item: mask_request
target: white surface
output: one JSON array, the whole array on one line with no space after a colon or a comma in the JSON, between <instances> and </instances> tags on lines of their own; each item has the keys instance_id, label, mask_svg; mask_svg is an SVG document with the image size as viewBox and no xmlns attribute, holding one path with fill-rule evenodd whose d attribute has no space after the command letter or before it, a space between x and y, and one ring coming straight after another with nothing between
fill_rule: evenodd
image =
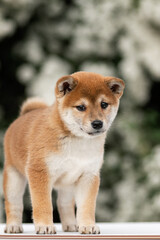
<instances>
[{"instance_id":1,"label":"white surface","mask_svg":"<svg viewBox=\"0 0 160 240\"><path fill-rule=\"evenodd\" d=\"M99 225L101 232L100 236L108 235L110 236L114 235L121 236L141 236L146 235L150 236L154 235L155 236L160 236L160 223L156 222L150 223L152 222L148 223L100 223L96 224ZM39 236L34 233L34 225L32 224L23 224L24 233L22 234L18 234L18 236L23 235L34 235ZM74 235L72 236L78 235L76 236L80 235L79 233L63 232L61 226L61 224L55 224L57 229L57 235ZM5 224L0 224L0 235L9 235L7 234L5 234L4 231ZM15 234L9 234L13 236Z\"/></svg>"}]
</instances>

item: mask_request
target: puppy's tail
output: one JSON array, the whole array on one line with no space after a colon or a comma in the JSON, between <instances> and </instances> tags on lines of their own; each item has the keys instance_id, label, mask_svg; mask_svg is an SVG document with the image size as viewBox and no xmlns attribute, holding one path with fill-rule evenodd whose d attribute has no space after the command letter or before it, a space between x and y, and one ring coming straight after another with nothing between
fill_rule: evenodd
<instances>
[{"instance_id":1,"label":"puppy's tail","mask_svg":"<svg viewBox=\"0 0 160 240\"><path fill-rule=\"evenodd\" d=\"M26 113L36 109L43 109L48 107L48 106L42 99L34 97L35 98L30 98L28 99L22 104L20 112L20 115L24 115Z\"/></svg>"}]
</instances>

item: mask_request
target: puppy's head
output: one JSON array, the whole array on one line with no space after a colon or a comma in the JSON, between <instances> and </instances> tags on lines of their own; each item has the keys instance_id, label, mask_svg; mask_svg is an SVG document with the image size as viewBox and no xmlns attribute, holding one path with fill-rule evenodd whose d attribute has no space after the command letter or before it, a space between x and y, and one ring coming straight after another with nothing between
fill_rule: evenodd
<instances>
[{"instance_id":1,"label":"puppy's head","mask_svg":"<svg viewBox=\"0 0 160 240\"><path fill-rule=\"evenodd\" d=\"M114 119L117 113L119 105L119 100L123 93L124 86L124 82L120 79L113 77L105 77L101 75L93 73L85 72L78 72L68 76L65 76L58 80L55 91L56 95L57 102L60 115L64 123L67 127L74 135L82 137L94 137L106 133Z\"/></svg>"}]
</instances>

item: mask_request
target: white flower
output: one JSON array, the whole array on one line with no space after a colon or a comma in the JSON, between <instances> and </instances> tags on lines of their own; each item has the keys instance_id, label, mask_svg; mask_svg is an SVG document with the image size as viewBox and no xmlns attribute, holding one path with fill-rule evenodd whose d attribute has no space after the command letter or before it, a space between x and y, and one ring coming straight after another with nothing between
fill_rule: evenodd
<instances>
[{"instance_id":1,"label":"white flower","mask_svg":"<svg viewBox=\"0 0 160 240\"><path fill-rule=\"evenodd\" d=\"M0 39L1 39L7 36L7 35L11 35L14 31L15 29L15 25L13 21L8 20L1 18L1 15L0 18Z\"/></svg>"},{"instance_id":2,"label":"white flower","mask_svg":"<svg viewBox=\"0 0 160 240\"><path fill-rule=\"evenodd\" d=\"M34 79L35 71L35 70L32 65L27 64L23 64L23 66L22 64L18 70L17 75L19 79L20 82L27 83L29 81Z\"/></svg>"},{"instance_id":3,"label":"white flower","mask_svg":"<svg viewBox=\"0 0 160 240\"><path fill-rule=\"evenodd\" d=\"M22 42L21 41L18 45L17 43L16 50L17 54L22 56L28 61L32 64L41 64L44 59L44 52L43 52L40 40L35 36L30 36L25 42L25 43L24 47Z\"/></svg>"},{"instance_id":4,"label":"white flower","mask_svg":"<svg viewBox=\"0 0 160 240\"><path fill-rule=\"evenodd\" d=\"M44 98L48 103L52 104L55 96L54 97L54 93L55 85L58 79L63 76L66 75L68 75L70 71L70 67L67 62L57 57L49 57L49 58L45 60L44 65L43 65L41 70L39 73L35 78L35 80L33 80L29 83L28 90L27 90L29 95L32 96L38 96Z\"/></svg>"},{"instance_id":5,"label":"white flower","mask_svg":"<svg viewBox=\"0 0 160 240\"><path fill-rule=\"evenodd\" d=\"M103 63L105 62L101 62L93 63L95 62L85 61L87 62L82 62L84 63L80 66L80 70L82 71L95 72L101 74L105 76L113 76L115 75L115 71L114 67L110 64L105 63L107 64Z\"/></svg>"}]
</instances>

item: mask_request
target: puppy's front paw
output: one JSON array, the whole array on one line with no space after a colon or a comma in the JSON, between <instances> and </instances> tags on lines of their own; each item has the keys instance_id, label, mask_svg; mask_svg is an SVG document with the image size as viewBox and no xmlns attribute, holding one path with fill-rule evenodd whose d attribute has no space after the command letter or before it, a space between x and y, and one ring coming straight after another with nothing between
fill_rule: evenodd
<instances>
[{"instance_id":1,"label":"puppy's front paw","mask_svg":"<svg viewBox=\"0 0 160 240\"><path fill-rule=\"evenodd\" d=\"M87 226L79 226L79 233L84 234L100 234L100 230L98 226L94 225L91 225Z\"/></svg>"},{"instance_id":2,"label":"puppy's front paw","mask_svg":"<svg viewBox=\"0 0 160 240\"><path fill-rule=\"evenodd\" d=\"M56 234L56 229L54 225L36 225L35 228L36 234Z\"/></svg>"},{"instance_id":3,"label":"puppy's front paw","mask_svg":"<svg viewBox=\"0 0 160 240\"><path fill-rule=\"evenodd\" d=\"M13 225L7 224L4 230L5 233L22 233L23 231L22 225L15 225L17 224Z\"/></svg>"},{"instance_id":4,"label":"puppy's front paw","mask_svg":"<svg viewBox=\"0 0 160 240\"><path fill-rule=\"evenodd\" d=\"M69 224L71 225L67 224L69 225L65 224L67 225L63 225L63 231L66 232L77 232L78 230L77 226L74 224Z\"/></svg>"}]
</instances>

